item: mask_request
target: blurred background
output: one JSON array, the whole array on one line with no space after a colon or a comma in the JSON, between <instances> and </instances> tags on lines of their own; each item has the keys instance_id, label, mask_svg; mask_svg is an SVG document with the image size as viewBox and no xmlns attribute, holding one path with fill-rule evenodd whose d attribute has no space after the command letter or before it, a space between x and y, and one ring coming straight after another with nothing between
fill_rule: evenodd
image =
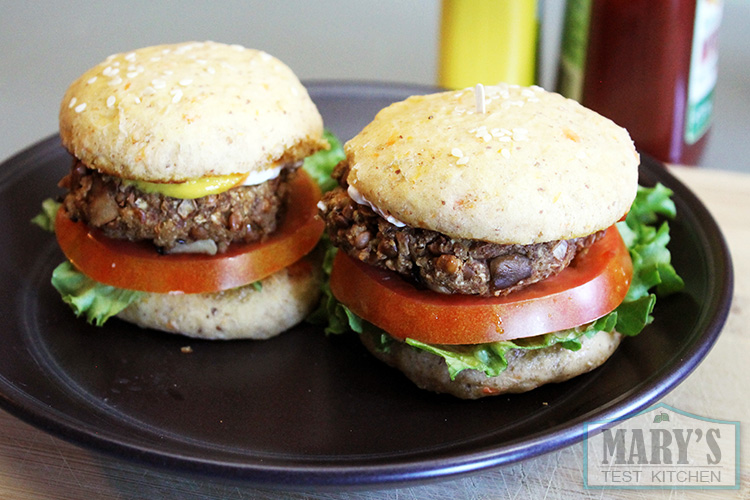
<instances>
[{"instance_id":1,"label":"blurred background","mask_svg":"<svg viewBox=\"0 0 750 500\"><path fill-rule=\"evenodd\" d=\"M256 0L188 1L153 0L100 2L77 0L43 1L0 0L0 114L3 126L0 135L0 159L4 159L56 132L58 104L67 86L83 72L112 53L150 45L191 40L214 40L266 50L288 64L302 80L348 80L427 84L438 84L441 2L437 0L405 1L393 0L368 1L358 0L288 0L273 2ZM746 0L725 0L719 39L719 73L716 87L713 127L699 166L750 171L750 28L750 3ZM544 0L540 1L541 25L537 82L546 88L555 89L564 0Z\"/></svg>"}]
</instances>

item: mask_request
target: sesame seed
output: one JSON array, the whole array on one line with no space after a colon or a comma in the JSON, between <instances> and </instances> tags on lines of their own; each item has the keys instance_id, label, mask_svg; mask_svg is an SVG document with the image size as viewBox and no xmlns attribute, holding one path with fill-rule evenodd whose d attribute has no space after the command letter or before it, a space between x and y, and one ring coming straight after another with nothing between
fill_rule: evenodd
<instances>
[{"instance_id":1,"label":"sesame seed","mask_svg":"<svg viewBox=\"0 0 750 500\"><path fill-rule=\"evenodd\" d=\"M109 81L109 85L113 86L118 85L123 81L121 77L117 76Z\"/></svg>"},{"instance_id":2,"label":"sesame seed","mask_svg":"<svg viewBox=\"0 0 750 500\"><path fill-rule=\"evenodd\" d=\"M528 130L524 128L519 127L517 128L512 129L512 134L513 140L518 141L528 141Z\"/></svg>"},{"instance_id":3,"label":"sesame seed","mask_svg":"<svg viewBox=\"0 0 750 500\"><path fill-rule=\"evenodd\" d=\"M459 158L462 158L463 156L463 152L458 148L453 148L451 151L452 156Z\"/></svg>"},{"instance_id":4,"label":"sesame seed","mask_svg":"<svg viewBox=\"0 0 750 500\"><path fill-rule=\"evenodd\" d=\"M78 105L77 105L74 109L76 113L80 113L86 109L86 103L82 103Z\"/></svg>"},{"instance_id":5,"label":"sesame seed","mask_svg":"<svg viewBox=\"0 0 750 500\"><path fill-rule=\"evenodd\" d=\"M112 95L108 97L106 103L107 107L109 108L113 107L116 101L116 100L115 96Z\"/></svg>"},{"instance_id":6,"label":"sesame seed","mask_svg":"<svg viewBox=\"0 0 750 500\"><path fill-rule=\"evenodd\" d=\"M270 54L269 54L265 52L261 52L260 55L260 56L263 61L267 61L273 58L272 57Z\"/></svg>"},{"instance_id":7,"label":"sesame seed","mask_svg":"<svg viewBox=\"0 0 750 500\"><path fill-rule=\"evenodd\" d=\"M193 81L193 80L189 78L186 78L179 81L179 84L183 86L187 86L191 84Z\"/></svg>"},{"instance_id":8,"label":"sesame seed","mask_svg":"<svg viewBox=\"0 0 750 500\"><path fill-rule=\"evenodd\" d=\"M502 156L506 158L510 158L510 150L509 150L506 148L501 148L499 151L499 152Z\"/></svg>"},{"instance_id":9,"label":"sesame seed","mask_svg":"<svg viewBox=\"0 0 750 500\"><path fill-rule=\"evenodd\" d=\"M134 100L136 104L140 104L141 102L141 101L140 97L136 96L135 95Z\"/></svg>"},{"instance_id":10,"label":"sesame seed","mask_svg":"<svg viewBox=\"0 0 750 500\"><path fill-rule=\"evenodd\" d=\"M151 81L151 83L154 89L161 89L165 87L166 87L166 82L163 80L159 79L155 79Z\"/></svg>"},{"instance_id":11,"label":"sesame seed","mask_svg":"<svg viewBox=\"0 0 750 500\"><path fill-rule=\"evenodd\" d=\"M171 95L173 95L172 102L173 103L178 103L181 99L183 95L183 92L179 89L175 89L171 91Z\"/></svg>"},{"instance_id":12,"label":"sesame seed","mask_svg":"<svg viewBox=\"0 0 750 500\"><path fill-rule=\"evenodd\" d=\"M108 77L112 77L116 76L119 72L119 68L109 66L103 70L102 73L103 75Z\"/></svg>"},{"instance_id":13,"label":"sesame seed","mask_svg":"<svg viewBox=\"0 0 750 500\"><path fill-rule=\"evenodd\" d=\"M469 161L469 157L463 156L465 157L461 157L456 163L458 165L464 165L468 163Z\"/></svg>"},{"instance_id":14,"label":"sesame seed","mask_svg":"<svg viewBox=\"0 0 750 500\"><path fill-rule=\"evenodd\" d=\"M161 59L162 58L158 56L154 56L150 58L151 62L159 62Z\"/></svg>"},{"instance_id":15,"label":"sesame seed","mask_svg":"<svg viewBox=\"0 0 750 500\"><path fill-rule=\"evenodd\" d=\"M90 78L87 82L88 84L92 84L96 82L97 78L95 75L94 77Z\"/></svg>"},{"instance_id":16,"label":"sesame seed","mask_svg":"<svg viewBox=\"0 0 750 500\"><path fill-rule=\"evenodd\" d=\"M231 48L238 51L244 51L245 49L246 48L238 44L234 44L230 46L232 47Z\"/></svg>"},{"instance_id":17,"label":"sesame seed","mask_svg":"<svg viewBox=\"0 0 750 500\"><path fill-rule=\"evenodd\" d=\"M206 68L206 71L210 74L215 74L215 69L212 67L210 66Z\"/></svg>"},{"instance_id":18,"label":"sesame seed","mask_svg":"<svg viewBox=\"0 0 750 500\"><path fill-rule=\"evenodd\" d=\"M72 97L70 101L68 107L69 109L76 105L76 101L77 103L77 99L76 97Z\"/></svg>"},{"instance_id":19,"label":"sesame seed","mask_svg":"<svg viewBox=\"0 0 750 500\"><path fill-rule=\"evenodd\" d=\"M128 61L134 61L136 58L136 54L133 52L132 52L123 57Z\"/></svg>"},{"instance_id":20,"label":"sesame seed","mask_svg":"<svg viewBox=\"0 0 750 500\"><path fill-rule=\"evenodd\" d=\"M131 71L126 74L126 77L130 78L134 78L139 75L139 72L137 71Z\"/></svg>"},{"instance_id":21,"label":"sesame seed","mask_svg":"<svg viewBox=\"0 0 750 500\"><path fill-rule=\"evenodd\" d=\"M482 138L484 142L488 142L493 138L487 130L487 127L483 125L479 127L479 128L475 130L476 134L474 135L478 138Z\"/></svg>"}]
</instances>

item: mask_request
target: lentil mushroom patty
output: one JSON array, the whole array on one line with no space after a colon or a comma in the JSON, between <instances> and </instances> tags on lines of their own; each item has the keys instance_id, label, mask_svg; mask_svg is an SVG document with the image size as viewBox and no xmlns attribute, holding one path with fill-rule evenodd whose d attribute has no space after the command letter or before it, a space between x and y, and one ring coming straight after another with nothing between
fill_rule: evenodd
<instances>
[{"instance_id":1,"label":"lentil mushroom patty","mask_svg":"<svg viewBox=\"0 0 750 500\"><path fill-rule=\"evenodd\" d=\"M84 221L90 226L100 229L108 238L132 240L151 240L162 252L182 251L205 253L222 253L234 242L246 243L260 240L275 230L288 194L288 183L299 165L295 164L284 168L279 176L257 185L236 187L224 192L194 199L179 199L156 193L147 193L140 190L132 183L88 168L76 159L69 175L61 180L60 185L69 190L62 203L71 219Z\"/></svg>"},{"instance_id":2,"label":"lentil mushroom patty","mask_svg":"<svg viewBox=\"0 0 750 500\"><path fill-rule=\"evenodd\" d=\"M473 239L453 238L436 231L408 226L398 227L383 218L367 206L356 203L347 193L346 179L348 168L343 162L336 169L334 176L339 182L340 186L324 195L320 208L331 242L349 255L363 262L397 272L428 288L441 293L455 293L485 296L501 296L523 288L560 272L571 263L576 254L587 248L604 234L600 231L584 237L525 245L515 244L497 244Z\"/></svg>"}]
</instances>

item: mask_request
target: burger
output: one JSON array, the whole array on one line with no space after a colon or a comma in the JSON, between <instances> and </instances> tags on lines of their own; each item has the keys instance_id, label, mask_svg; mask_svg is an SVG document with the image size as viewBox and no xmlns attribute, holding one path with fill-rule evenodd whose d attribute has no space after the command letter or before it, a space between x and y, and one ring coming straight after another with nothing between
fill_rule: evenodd
<instances>
[{"instance_id":1,"label":"burger","mask_svg":"<svg viewBox=\"0 0 750 500\"><path fill-rule=\"evenodd\" d=\"M541 88L500 85L414 96L385 108L344 147L347 156L332 173L339 186L325 194L319 206L334 253L328 286L329 331L355 329L365 347L381 360L398 369L421 388L464 398L523 392L551 382L561 382L599 367L613 354L624 336L637 334L650 320L655 298L648 288L658 284L665 291L680 289L681 282L671 266L664 233L649 226L659 214L669 215L674 209L666 187L643 188L638 185L639 156L626 130L578 103Z\"/></svg>"},{"instance_id":2,"label":"burger","mask_svg":"<svg viewBox=\"0 0 750 500\"><path fill-rule=\"evenodd\" d=\"M274 336L302 320L317 303L321 273L312 253L324 229L315 209L321 190L300 167L306 157L327 147L321 115L297 77L281 61L262 51L212 42L192 42L149 47L111 56L73 82L64 95L59 112L61 144L73 155L72 169L59 183L67 190L54 216L54 228L60 248L68 260L54 271L52 282L75 311L99 326L112 315L144 327L208 339L263 338Z\"/></svg>"}]
</instances>

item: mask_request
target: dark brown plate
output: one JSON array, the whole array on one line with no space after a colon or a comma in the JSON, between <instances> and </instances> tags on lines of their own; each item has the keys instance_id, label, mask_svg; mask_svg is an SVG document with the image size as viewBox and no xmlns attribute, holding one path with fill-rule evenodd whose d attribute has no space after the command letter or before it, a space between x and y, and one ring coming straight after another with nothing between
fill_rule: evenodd
<instances>
[{"instance_id":1,"label":"dark brown plate","mask_svg":"<svg viewBox=\"0 0 750 500\"><path fill-rule=\"evenodd\" d=\"M335 487L398 484L442 478L518 461L576 443L583 438L584 422L624 417L649 406L670 391L698 365L715 341L727 316L732 292L732 269L727 247L713 219L695 196L655 161L644 159L640 180L647 185L660 181L674 190L679 215L672 225L674 264L687 282L686 292L658 302L655 322L637 337L628 339L603 367L566 383L547 386L525 394L467 402L418 390L398 373L369 357L352 334L328 338L317 328L303 324L270 341L203 342L141 329L114 319L101 329L76 319L49 283L50 272L63 259L52 236L29 224L44 199L59 193L56 183L71 163L55 135L6 160L0 170L2 348L0 352L0 406L42 429L80 445L188 474L197 473L277 487ZM429 88L394 85L320 82L308 86L328 125L344 141L359 131L383 106ZM180 348L190 345L194 352L185 355Z\"/></svg>"}]
</instances>

